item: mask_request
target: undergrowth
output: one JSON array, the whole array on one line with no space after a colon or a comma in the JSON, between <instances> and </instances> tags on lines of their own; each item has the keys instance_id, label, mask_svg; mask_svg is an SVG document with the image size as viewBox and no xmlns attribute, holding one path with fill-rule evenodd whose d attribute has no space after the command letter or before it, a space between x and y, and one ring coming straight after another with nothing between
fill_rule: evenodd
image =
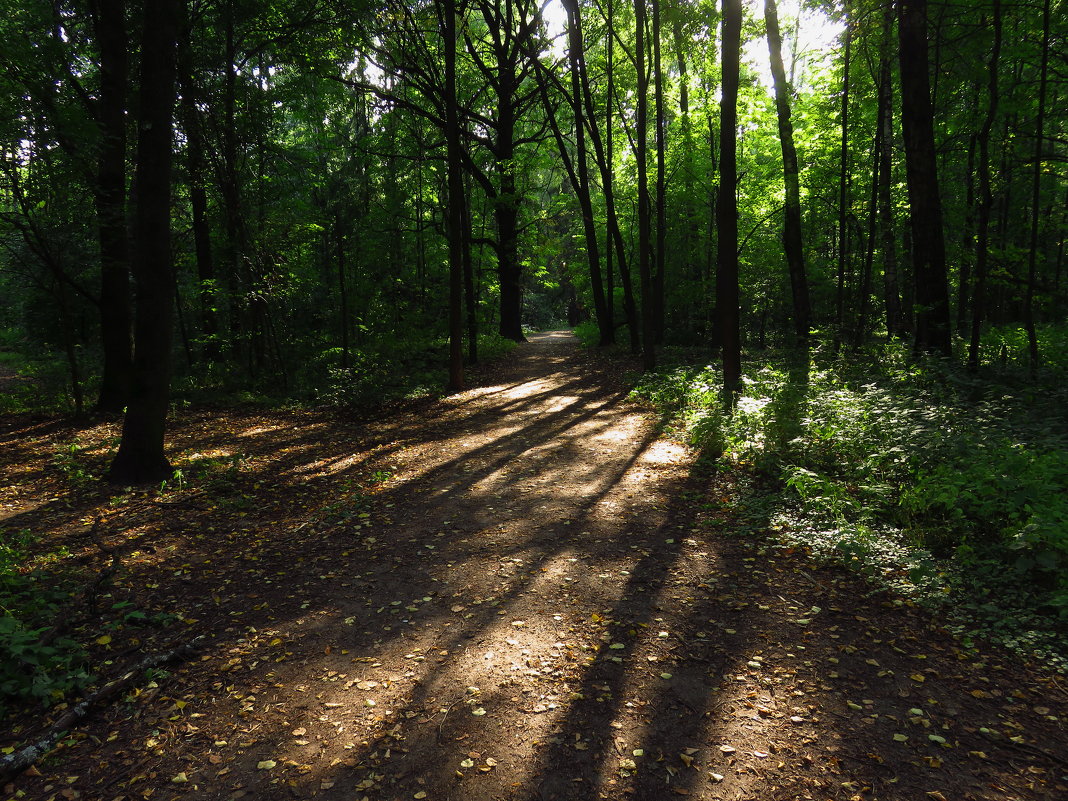
<instances>
[{"instance_id":1,"label":"undergrowth","mask_svg":"<svg viewBox=\"0 0 1068 801\"><path fill-rule=\"evenodd\" d=\"M991 357L979 375L971 375L952 362L913 360L902 346L891 343L869 353L838 358L827 350L815 350L807 358L786 354L749 373L733 411L724 410L718 365L677 364L643 378L633 394L671 416L689 442L708 454L775 483L775 493L758 501L764 512L764 528L791 545L805 547L818 558L844 563L924 602L952 610L965 637L981 633L1017 649L1068 667L1068 420L1064 414L1067 362L1052 344L1043 374L1033 381L1004 342L1014 340L1012 333L992 332L987 350Z\"/></svg>"},{"instance_id":2,"label":"undergrowth","mask_svg":"<svg viewBox=\"0 0 1068 801\"><path fill-rule=\"evenodd\" d=\"M16 532L5 532L0 539L0 717L9 704L30 702L55 703L81 687L92 678L85 665L84 647L69 636L47 637L55 622L56 614L71 597L71 590L64 581L57 581L35 566L26 567L35 538L27 529Z\"/></svg>"}]
</instances>

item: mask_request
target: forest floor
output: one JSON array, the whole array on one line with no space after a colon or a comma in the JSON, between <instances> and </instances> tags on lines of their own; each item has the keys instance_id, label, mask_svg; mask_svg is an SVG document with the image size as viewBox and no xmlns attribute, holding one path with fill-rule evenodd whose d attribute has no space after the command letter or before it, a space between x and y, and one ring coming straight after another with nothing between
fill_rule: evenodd
<instances>
[{"instance_id":1,"label":"forest floor","mask_svg":"<svg viewBox=\"0 0 1068 801\"><path fill-rule=\"evenodd\" d=\"M964 649L924 610L873 588L844 570L821 566L737 523L750 486L731 465L708 464L665 435L656 416L627 400L628 360L583 352L570 334L540 334L476 376L478 386L450 397L398 406L372 420L345 421L327 412L194 409L176 415L170 441L182 477L161 490L110 488L97 481L118 436L115 423L77 429L56 419L0 418L0 528L46 535L37 546L103 581L61 623L85 641L103 682L144 657L195 641L197 651L97 707L37 766L0 784L0 799L466 799L821 799L1065 799L1068 795L1068 695L1064 679L990 648ZM18 750L68 709L43 713L21 710L0 723L0 746ZM127 610L174 616L155 629Z\"/></svg>"}]
</instances>

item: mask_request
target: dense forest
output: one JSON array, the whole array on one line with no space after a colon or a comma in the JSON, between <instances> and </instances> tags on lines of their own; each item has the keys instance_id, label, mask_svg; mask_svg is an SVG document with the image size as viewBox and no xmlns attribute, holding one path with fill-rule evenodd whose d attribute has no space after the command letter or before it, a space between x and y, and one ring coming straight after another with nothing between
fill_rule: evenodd
<instances>
[{"instance_id":1,"label":"dense forest","mask_svg":"<svg viewBox=\"0 0 1068 801\"><path fill-rule=\"evenodd\" d=\"M1006 356L991 330L1020 329L1032 371L1043 365L1042 331L1063 321L1066 212L1063 16L1053 4L951 3L848 4L750 8L727 4L473 2L468 4L176 2L144 4L102 1L4 4L3 308L4 348L29 356L62 355L74 408L129 412L127 437L152 451L120 458L116 471L131 478L166 474L161 437L169 384L291 393L368 391L414 353L450 366L449 384L462 384L461 360L478 361L480 334L522 341L524 325L591 321L599 344L625 343L653 369L661 345L720 347L727 385L739 388L742 348L821 342L853 351L888 338L978 367Z\"/></svg>"},{"instance_id":2,"label":"dense forest","mask_svg":"<svg viewBox=\"0 0 1068 801\"><path fill-rule=\"evenodd\" d=\"M781 643L788 677L825 658L834 669L813 679L811 708L752 716L853 743L892 723L876 714L853 731L836 720L897 704L931 679L902 720L928 728L937 697L949 712L927 738L884 731L892 747L958 749L954 797L979 797L1014 773L983 774L1026 754L1037 782L1066 782L1050 695L1065 690L1017 663L977 689L956 673L987 670L975 643L993 641L1047 670L1068 671L1068 21L1062 0L676 0L0 0L0 672L0 716L88 693L89 706L122 695L137 677L208 647L184 694L135 736L152 743L202 697L295 686L278 704L302 705L306 673L219 681L237 662L327 664L337 642L395 677L359 682L384 695L424 659L397 633L426 613L427 653L458 674L465 721L442 692L388 723L425 724L422 760L437 765L443 739L493 711L456 655L514 605L498 654L537 632L543 667L569 653L551 681L569 681L529 711L595 720L613 695L591 664L615 671L646 637L644 693L681 715L714 718L713 693L748 674L757 700L765 656L715 651L730 636ZM370 767L358 790L380 783L394 743L368 697L366 726L333 762ZM58 718L38 749L22 719L1 744L0 779L24 770L80 722L78 705ZM886 751L887 767L842 792L882 784L888 798L944 797L914 776L921 759ZM584 596L570 577L541 588L521 576L564 575L581 556L601 582ZM334 637L292 658L310 604ZM525 770L544 742L585 750L577 722L519 752ZM642 749L614 744L624 764L609 781L641 779ZM866 683L839 690L855 641L866 655ZM272 753L248 751L243 777L251 786L277 765ZM1027 706L1038 716L995 743L989 726ZM506 767L479 749L457 764L493 778ZM164 790L189 782L184 763L158 763ZM121 650L146 660L101 685ZM736 797L781 797L743 777ZM654 592L688 583L684 601L653 602ZM126 748L101 724L90 748ZM562 613L530 626L556 592ZM444 766L442 798L466 775ZM122 702L152 705L157 686ZM698 750L674 743L688 769Z\"/></svg>"}]
</instances>

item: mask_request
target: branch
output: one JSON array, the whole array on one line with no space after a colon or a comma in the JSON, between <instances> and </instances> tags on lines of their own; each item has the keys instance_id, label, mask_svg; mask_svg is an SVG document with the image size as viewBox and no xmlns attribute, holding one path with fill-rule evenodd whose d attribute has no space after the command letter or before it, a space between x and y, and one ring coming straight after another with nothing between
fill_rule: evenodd
<instances>
[{"instance_id":1,"label":"branch","mask_svg":"<svg viewBox=\"0 0 1068 801\"><path fill-rule=\"evenodd\" d=\"M122 675L92 693L61 717L36 741L11 754L0 757L0 783L25 770L49 753L71 728L87 717L95 706L111 698L130 685L147 670L172 662L186 659L195 651L201 637L161 654L153 654L141 660Z\"/></svg>"}]
</instances>

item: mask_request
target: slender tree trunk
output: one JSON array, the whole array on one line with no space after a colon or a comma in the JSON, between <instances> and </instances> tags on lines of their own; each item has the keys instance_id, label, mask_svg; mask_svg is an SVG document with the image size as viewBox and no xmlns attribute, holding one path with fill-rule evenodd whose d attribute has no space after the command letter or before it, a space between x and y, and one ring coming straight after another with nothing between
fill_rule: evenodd
<instances>
[{"instance_id":1,"label":"slender tree trunk","mask_svg":"<svg viewBox=\"0 0 1068 801\"><path fill-rule=\"evenodd\" d=\"M892 6L888 5L884 13L884 27L880 53L880 70L878 104L878 124L881 132L879 155L879 197L884 299L887 332L890 337L905 338L906 328L903 320L897 251L897 236L891 192L893 181L892 151L894 138L891 58L894 12Z\"/></svg>"},{"instance_id":2,"label":"slender tree trunk","mask_svg":"<svg viewBox=\"0 0 1068 801\"><path fill-rule=\"evenodd\" d=\"M615 343L614 330L608 310L600 264L600 253L591 196L583 108L582 76L585 72L584 51L580 12L577 0L565 0L564 4L568 18L569 54L571 77L576 149L573 172L576 194L580 203L594 306L599 332L599 346L605 346ZM566 147L562 155L566 156Z\"/></svg>"},{"instance_id":3,"label":"slender tree trunk","mask_svg":"<svg viewBox=\"0 0 1068 801\"><path fill-rule=\"evenodd\" d=\"M784 250L789 272L793 303L795 335L803 345L809 336L811 313L803 245L798 161L794 141L789 100L790 88L786 81L785 71L781 53L781 40L775 0L765 0L765 16L772 74L774 83L779 135L782 153L785 196L785 215L783 239Z\"/></svg>"},{"instance_id":4,"label":"slender tree trunk","mask_svg":"<svg viewBox=\"0 0 1068 801\"><path fill-rule=\"evenodd\" d=\"M917 307L915 349L919 352L935 352L948 357L952 353L948 287L941 203L938 185L931 98L929 86L926 0L898 0L899 49L902 101L902 125L904 133L906 170L913 244L913 273Z\"/></svg>"},{"instance_id":5,"label":"slender tree trunk","mask_svg":"<svg viewBox=\"0 0 1068 801\"><path fill-rule=\"evenodd\" d=\"M126 113L128 81L127 37L125 26L125 0L98 0L94 21L100 56L100 81L98 111L101 140L97 162L97 184L95 196L101 265L100 318L103 352L103 367L100 393L96 406L97 412L118 414L127 404L131 381L133 351L129 253L126 208Z\"/></svg>"},{"instance_id":6,"label":"slender tree trunk","mask_svg":"<svg viewBox=\"0 0 1068 801\"><path fill-rule=\"evenodd\" d=\"M633 292L630 269L620 228L614 194L614 140L611 113L615 96L614 69L614 0L607 0L608 29L607 36L607 76L605 116L606 133L604 158L599 160L602 176L602 186L605 193L608 234L614 243L623 293L624 315L627 322L630 351L636 354L640 348L639 320ZM593 114L592 96L587 83L586 92L589 114ZM597 149L596 124L593 128L595 149Z\"/></svg>"},{"instance_id":7,"label":"slender tree trunk","mask_svg":"<svg viewBox=\"0 0 1068 801\"><path fill-rule=\"evenodd\" d=\"M878 203L879 185L881 181L879 156L881 149L881 129L877 127L872 152L872 160L873 166L871 191L868 209L868 224L865 251L858 296L856 324L854 328L853 345L854 349L861 349L867 337L869 311L877 234Z\"/></svg>"},{"instance_id":8,"label":"slender tree trunk","mask_svg":"<svg viewBox=\"0 0 1068 801\"><path fill-rule=\"evenodd\" d=\"M665 263L667 230L666 215L666 124L664 104L664 83L661 59L661 41L660 0L651 0L652 10L652 41L653 47L655 142L657 169L655 192L656 225L652 287L652 324L655 343L660 345L663 341L665 324Z\"/></svg>"},{"instance_id":9,"label":"slender tree trunk","mask_svg":"<svg viewBox=\"0 0 1068 801\"><path fill-rule=\"evenodd\" d=\"M1037 276L1037 259L1040 222L1040 209L1044 135L1048 81L1048 74L1050 43L1050 20L1051 0L1044 0L1042 23L1043 29L1038 106L1036 122L1032 184L1031 220L1028 259L1028 273L1023 315L1029 348L1029 365L1032 376L1036 375L1039 364L1039 352L1034 311L1034 299Z\"/></svg>"},{"instance_id":10,"label":"slender tree trunk","mask_svg":"<svg viewBox=\"0 0 1068 801\"><path fill-rule=\"evenodd\" d=\"M974 166L978 135L973 133L969 140L968 153L965 177L965 217L962 234L962 243L959 264L956 323L958 336L965 337L968 325L968 310L971 291L973 250L975 199ZM977 97L976 106L980 105Z\"/></svg>"},{"instance_id":11,"label":"slender tree trunk","mask_svg":"<svg viewBox=\"0 0 1068 801\"><path fill-rule=\"evenodd\" d=\"M238 173L236 99L237 74L235 61L237 57L234 24L234 0L225 0L223 8L224 20L224 46L225 70L223 90L222 151L222 168L220 178L220 187L224 210L225 245L223 252L223 264L229 287L229 318L231 354L235 362L242 362L245 351L247 303L245 299L247 288L242 267L244 246L241 193Z\"/></svg>"},{"instance_id":12,"label":"slender tree trunk","mask_svg":"<svg viewBox=\"0 0 1068 801\"><path fill-rule=\"evenodd\" d=\"M477 364L479 360L478 345L478 299L475 286L471 244L472 236L472 229L470 199L470 192L465 185L463 200L461 207L463 224L462 235L463 250L462 254L468 349L468 360L471 365Z\"/></svg>"},{"instance_id":13,"label":"slender tree trunk","mask_svg":"<svg viewBox=\"0 0 1068 801\"><path fill-rule=\"evenodd\" d=\"M350 321L351 314L349 306L348 281L346 259L346 242L345 227L342 214L339 210L335 216L334 225L335 253L339 298L339 325L342 351L341 368L347 370L351 366Z\"/></svg>"},{"instance_id":14,"label":"slender tree trunk","mask_svg":"<svg viewBox=\"0 0 1068 801\"><path fill-rule=\"evenodd\" d=\"M978 154L978 214L975 262L975 286L973 296L968 361L968 368L973 371L978 371L981 332L984 319L987 291L990 222L993 199L991 189L991 170L989 148L991 131L998 111L1000 54L1002 41L1002 23L1001 0L992 0L992 11L993 45L988 67L987 110L977 138Z\"/></svg>"},{"instance_id":15,"label":"slender tree trunk","mask_svg":"<svg viewBox=\"0 0 1068 801\"><path fill-rule=\"evenodd\" d=\"M839 181L839 207L837 245L838 252L835 315L835 344L840 343L844 324L846 284L846 276L850 250L848 222L850 180L849 143L848 131L852 37L852 22L848 1L845 7L846 24L844 48L841 108L840 168Z\"/></svg>"},{"instance_id":16,"label":"slender tree trunk","mask_svg":"<svg viewBox=\"0 0 1068 801\"><path fill-rule=\"evenodd\" d=\"M716 215L718 234L718 251L716 285L717 293L716 304L722 352L724 389L728 403L733 405L741 388L738 234L738 221L736 191L737 175L736 139L737 135L737 99L739 83L740 40L742 17L742 0L722 0L722 88L720 110L720 179Z\"/></svg>"},{"instance_id":17,"label":"slender tree trunk","mask_svg":"<svg viewBox=\"0 0 1068 801\"><path fill-rule=\"evenodd\" d=\"M119 449L109 471L109 479L118 483L155 482L169 477L173 472L164 452L164 439L169 398L173 309L173 293L170 216L173 137L173 109L175 101L178 0L159 0L145 7L142 42L136 180L138 189L134 228L136 255L134 274L137 296L133 381Z\"/></svg>"},{"instance_id":18,"label":"slender tree trunk","mask_svg":"<svg viewBox=\"0 0 1068 801\"><path fill-rule=\"evenodd\" d=\"M698 219L699 214L694 201L698 197L695 190L694 147L692 125L690 115L688 62L686 58L681 19L676 15L673 24L673 40L679 75L679 105L683 146L682 161L682 196L685 200L681 213L682 219L679 249L683 280L699 285L703 284L703 276L699 261L695 258L694 247L699 238ZM703 290L686 303L687 325L692 331L695 327L694 311L704 299Z\"/></svg>"},{"instance_id":19,"label":"slender tree trunk","mask_svg":"<svg viewBox=\"0 0 1068 801\"><path fill-rule=\"evenodd\" d=\"M636 149L638 209L638 262L641 296L641 332L643 369L647 371L654 369L656 364L654 318L655 303L653 297L650 231L651 207L648 188L647 160L648 154L648 71L646 65L646 0L635 0L635 49L637 88L635 128L637 140Z\"/></svg>"},{"instance_id":20,"label":"slender tree trunk","mask_svg":"<svg viewBox=\"0 0 1068 801\"><path fill-rule=\"evenodd\" d=\"M456 18L460 11L456 0L444 0L438 10L443 19L443 37L445 80L445 132L447 148L447 205L446 214L449 261L449 367L448 390L455 392L464 387L462 298L463 280L463 209L464 201L460 126L456 84Z\"/></svg>"},{"instance_id":21,"label":"slender tree trunk","mask_svg":"<svg viewBox=\"0 0 1068 801\"><path fill-rule=\"evenodd\" d=\"M207 361L215 361L220 357L218 313L216 309L217 295L215 266L211 243L207 193L207 161L205 154L202 124L197 106L199 94L194 77L191 47L191 33L188 11L183 8L183 22L178 49L178 78L181 89L181 123L186 142L186 155L195 261L197 269L199 307L201 324L202 358Z\"/></svg>"}]
</instances>

